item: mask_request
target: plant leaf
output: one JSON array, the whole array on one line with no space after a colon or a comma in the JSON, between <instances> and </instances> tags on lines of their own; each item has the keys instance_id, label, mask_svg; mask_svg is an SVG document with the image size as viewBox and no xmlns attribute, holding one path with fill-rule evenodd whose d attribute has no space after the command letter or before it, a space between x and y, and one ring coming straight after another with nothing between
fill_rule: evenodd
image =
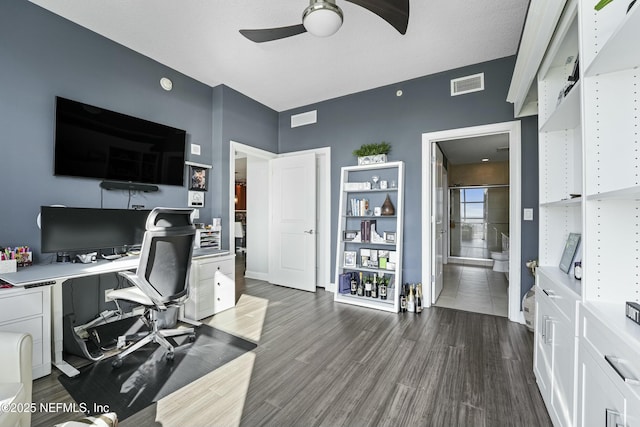
<instances>
[{"instance_id":1,"label":"plant leaf","mask_svg":"<svg viewBox=\"0 0 640 427\"><path fill-rule=\"evenodd\" d=\"M595 6L595 10L598 11L600 10L613 1L614 0L600 0Z\"/></svg>"}]
</instances>

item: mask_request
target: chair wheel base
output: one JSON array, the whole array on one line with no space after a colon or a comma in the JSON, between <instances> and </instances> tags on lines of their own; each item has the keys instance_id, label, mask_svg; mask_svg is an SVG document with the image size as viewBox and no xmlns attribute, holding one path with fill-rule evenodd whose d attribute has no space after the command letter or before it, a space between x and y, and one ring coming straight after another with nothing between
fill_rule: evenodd
<instances>
[{"instance_id":1,"label":"chair wheel base","mask_svg":"<svg viewBox=\"0 0 640 427\"><path fill-rule=\"evenodd\" d=\"M194 334L191 334L188 336L189 342L195 342L196 338L195 332Z\"/></svg>"},{"instance_id":2,"label":"chair wheel base","mask_svg":"<svg viewBox=\"0 0 640 427\"><path fill-rule=\"evenodd\" d=\"M123 363L122 359L117 358L113 360L112 363L111 362L113 368L120 368L123 364Z\"/></svg>"},{"instance_id":3,"label":"chair wheel base","mask_svg":"<svg viewBox=\"0 0 640 427\"><path fill-rule=\"evenodd\" d=\"M175 357L175 354L172 352L166 354L166 360L169 361L173 361Z\"/></svg>"}]
</instances>

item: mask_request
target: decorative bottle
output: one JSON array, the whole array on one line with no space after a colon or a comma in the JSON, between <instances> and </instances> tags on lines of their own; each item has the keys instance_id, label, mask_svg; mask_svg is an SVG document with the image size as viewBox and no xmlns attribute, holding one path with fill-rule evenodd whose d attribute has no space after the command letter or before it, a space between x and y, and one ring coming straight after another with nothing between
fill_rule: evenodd
<instances>
[{"instance_id":1,"label":"decorative bottle","mask_svg":"<svg viewBox=\"0 0 640 427\"><path fill-rule=\"evenodd\" d=\"M379 288L378 286L378 291L380 299L385 300L387 299L387 289L386 278L383 276L380 281Z\"/></svg>"},{"instance_id":2,"label":"decorative bottle","mask_svg":"<svg viewBox=\"0 0 640 427\"><path fill-rule=\"evenodd\" d=\"M419 282L416 286L416 305L415 312L417 313L421 313L423 309L423 305L422 298L423 298L422 291L422 286Z\"/></svg>"},{"instance_id":3,"label":"decorative bottle","mask_svg":"<svg viewBox=\"0 0 640 427\"><path fill-rule=\"evenodd\" d=\"M378 289L377 278L377 274L374 274L373 277L373 281L371 291L371 297L374 298L378 298Z\"/></svg>"},{"instance_id":4,"label":"decorative bottle","mask_svg":"<svg viewBox=\"0 0 640 427\"><path fill-rule=\"evenodd\" d=\"M362 272L360 272L360 280L357 289L357 295L360 296L364 296L364 286Z\"/></svg>"},{"instance_id":5,"label":"decorative bottle","mask_svg":"<svg viewBox=\"0 0 640 427\"><path fill-rule=\"evenodd\" d=\"M352 273L351 275L350 288L350 294L352 295L356 295L357 293L357 286L358 286L355 273Z\"/></svg>"},{"instance_id":6,"label":"decorative bottle","mask_svg":"<svg viewBox=\"0 0 640 427\"><path fill-rule=\"evenodd\" d=\"M400 296L400 308L401 312L406 312L407 310L407 300L405 294L405 286L402 286Z\"/></svg>"},{"instance_id":7,"label":"decorative bottle","mask_svg":"<svg viewBox=\"0 0 640 427\"><path fill-rule=\"evenodd\" d=\"M407 301L407 309L410 313L415 311L415 300L414 289L414 285L409 285L409 293Z\"/></svg>"},{"instance_id":8,"label":"decorative bottle","mask_svg":"<svg viewBox=\"0 0 640 427\"><path fill-rule=\"evenodd\" d=\"M371 297L372 295L372 284L371 279L370 277L366 277L365 282L365 296L367 297Z\"/></svg>"}]
</instances>

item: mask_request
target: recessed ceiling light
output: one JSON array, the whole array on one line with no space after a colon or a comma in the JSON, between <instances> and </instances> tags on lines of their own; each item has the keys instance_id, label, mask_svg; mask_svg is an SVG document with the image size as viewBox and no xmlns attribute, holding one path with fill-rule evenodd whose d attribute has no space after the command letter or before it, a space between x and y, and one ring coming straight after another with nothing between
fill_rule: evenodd
<instances>
[{"instance_id":1,"label":"recessed ceiling light","mask_svg":"<svg viewBox=\"0 0 640 427\"><path fill-rule=\"evenodd\" d=\"M403 95L403 91L401 90L397 90L396 95L397 96L399 97Z\"/></svg>"},{"instance_id":2,"label":"recessed ceiling light","mask_svg":"<svg viewBox=\"0 0 640 427\"><path fill-rule=\"evenodd\" d=\"M489 160L489 158L484 158L480 160L483 162L488 162Z\"/></svg>"}]
</instances>

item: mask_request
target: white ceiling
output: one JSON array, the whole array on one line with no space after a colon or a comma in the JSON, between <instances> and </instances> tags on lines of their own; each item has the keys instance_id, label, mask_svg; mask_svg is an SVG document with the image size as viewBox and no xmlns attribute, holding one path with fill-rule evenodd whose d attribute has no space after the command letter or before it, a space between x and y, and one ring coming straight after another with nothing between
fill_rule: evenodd
<instances>
[{"instance_id":1,"label":"white ceiling","mask_svg":"<svg viewBox=\"0 0 640 427\"><path fill-rule=\"evenodd\" d=\"M442 141L438 143L443 153L447 158L448 162L455 165L476 163L480 163L483 158L488 158L490 162L504 162L509 160L509 133L498 134Z\"/></svg>"},{"instance_id":2,"label":"white ceiling","mask_svg":"<svg viewBox=\"0 0 640 427\"><path fill-rule=\"evenodd\" d=\"M344 12L344 24L336 34L328 38L316 38L308 33L276 41L259 44L249 41L237 32L241 29L258 29L299 24L308 0L30 0L30 1L210 86L224 84L278 111L282 111L442 71L516 54L529 0L410 0L410 17L406 35L401 35L389 24L364 8L342 0L337 2Z\"/></svg>"}]
</instances>

